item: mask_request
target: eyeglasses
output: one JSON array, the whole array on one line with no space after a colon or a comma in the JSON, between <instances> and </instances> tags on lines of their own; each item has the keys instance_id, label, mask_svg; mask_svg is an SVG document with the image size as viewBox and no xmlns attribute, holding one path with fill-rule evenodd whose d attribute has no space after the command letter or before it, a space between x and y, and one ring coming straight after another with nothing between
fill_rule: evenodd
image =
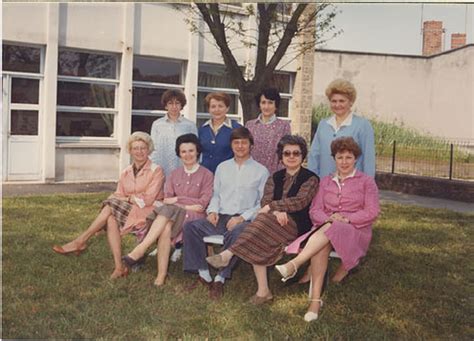
<instances>
[{"instance_id":1,"label":"eyeglasses","mask_svg":"<svg viewBox=\"0 0 474 341\"><path fill-rule=\"evenodd\" d=\"M298 157L302 155L301 151L296 151L297 150L293 151L283 151L283 156L288 157L292 156L294 157Z\"/></svg>"}]
</instances>

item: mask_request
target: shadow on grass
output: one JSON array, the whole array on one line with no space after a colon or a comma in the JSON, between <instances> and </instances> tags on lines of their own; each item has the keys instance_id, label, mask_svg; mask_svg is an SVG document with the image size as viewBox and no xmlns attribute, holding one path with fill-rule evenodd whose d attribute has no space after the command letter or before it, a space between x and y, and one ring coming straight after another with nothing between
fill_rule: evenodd
<instances>
[{"instance_id":1,"label":"shadow on grass","mask_svg":"<svg viewBox=\"0 0 474 341\"><path fill-rule=\"evenodd\" d=\"M3 338L44 338L185 339L205 338L216 339L385 339L414 338L469 339L472 311L469 295L472 279L472 235L470 231L472 216L449 212L384 204L382 216L375 226L372 246L360 269L342 285L330 285L324 295L325 304L318 322L307 324L302 319L307 307L307 285L285 286L274 271L270 269L270 284L275 298L272 304L255 308L246 302L256 289L252 268L243 261L226 284L224 298L220 303L211 302L205 289L200 287L189 295L182 290L194 279L181 271L181 263L171 263L169 280L164 288L158 289L152 286L156 271L155 259L149 258L142 271L113 282L108 279L113 265L105 235L94 238L85 253L79 257L55 255L51 250L51 244L68 241L83 230L96 215L101 201L107 195L86 194L4 199L3 232ZM124 252L130 250L136 242L132 236L126 236L123 244ZM330 263L332 270L338 264Z\"/></svg>"}]
</instances>

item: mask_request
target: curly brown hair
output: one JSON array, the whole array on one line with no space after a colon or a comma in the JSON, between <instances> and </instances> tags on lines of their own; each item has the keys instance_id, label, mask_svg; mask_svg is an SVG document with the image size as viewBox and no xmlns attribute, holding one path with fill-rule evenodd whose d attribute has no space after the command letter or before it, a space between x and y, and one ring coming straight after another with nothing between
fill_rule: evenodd
<instances>
[{"instance_id":1,"label":"curly brown hair","mask_svg":"<svg viewBox=\"0 0 474 341\"><path fill-rule=\"evenodd\" d=\"M340 137L332 141L331 146L331 155L334 157L339 152L347 151L353 153L354 157L357 159L361 154L362 153L360 147L352 137Z\"/></svg>"},{"instance_id":2,"label":"curly brown hair","mask_svg":"<svg viewBox=\"0 0 474 341\"><path fill-rule=\"evenodd\" d=\"M162 95L161 99L161 103L165 108L167 104L167 103L174 99L175 99L180 103L182 108L184 108L187 102L185 95L182 90L176 89L170 89L166 91Z\"/></svg>"}]
</instances>

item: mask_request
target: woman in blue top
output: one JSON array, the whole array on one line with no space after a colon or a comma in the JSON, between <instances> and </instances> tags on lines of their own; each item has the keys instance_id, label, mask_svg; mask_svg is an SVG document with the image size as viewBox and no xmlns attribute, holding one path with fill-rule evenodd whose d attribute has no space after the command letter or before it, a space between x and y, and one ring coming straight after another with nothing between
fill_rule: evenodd
<instances>
[{"instance_id":1,"label":"woman in blue top","mask_svg":"<svg viewBox=\"0 0 474 341\"><path fill-rule=\"evenodd\" d=\"M348 136L353 137L362 150L361 156L357 159L356 168L368 175L374 177L375 175L375 155L374 134L372 126L368 120L353 113L351 109L356 97L356 90L351 82L341 79L337 79L330 83L325 92L330 104L330 108L334 115L320 122L312 142L308 160L308 168L314 172L322 178L336 171L335 162L331 154L330 146L333 140L342 136Z\"/></svg>"},{"instance_id":2,"label":"woman in blue top","mask_svg":"<svg viewBox=\"0 0 474 341\"><path fill-rule=\"evenodd\" d=\"M234 128L241 127L239 123L231 119L226 116L230 108L231 98L228 94L220 92L215 92L207 95L205 99L211 118L200 127L198 131L199 138L202 146L202 157L201 164L214 173L217 167L221 162L233 158L233 153L231 147L230 138L231 132Z\"/></svg>"}]
</instances>

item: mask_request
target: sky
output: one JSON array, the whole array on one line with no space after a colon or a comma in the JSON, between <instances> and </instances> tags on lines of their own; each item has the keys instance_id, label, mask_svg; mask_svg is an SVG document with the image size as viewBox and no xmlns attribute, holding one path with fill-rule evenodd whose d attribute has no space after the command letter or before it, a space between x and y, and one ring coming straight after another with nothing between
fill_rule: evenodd
<instances>
[{"instance_id":1,"label":"sky","mask_svg":"<svg viewBox=\"0 0 474 341\"><path fill-rule=\"evenodd\" d=\"M474 43L474 4L428 4L412 3L382 4L345 3L334 5L342 12L337 14L334 23L338 29L344 30L341 34L327 43L323 48L330 49L353 51L387 53L399 54L420 55L422 50L421 20L423 12L423 21L432 20L442 21L445 29L444 50L450 50L451 33L467 33L467 43Z\"/></svg>"}]
</instances>

